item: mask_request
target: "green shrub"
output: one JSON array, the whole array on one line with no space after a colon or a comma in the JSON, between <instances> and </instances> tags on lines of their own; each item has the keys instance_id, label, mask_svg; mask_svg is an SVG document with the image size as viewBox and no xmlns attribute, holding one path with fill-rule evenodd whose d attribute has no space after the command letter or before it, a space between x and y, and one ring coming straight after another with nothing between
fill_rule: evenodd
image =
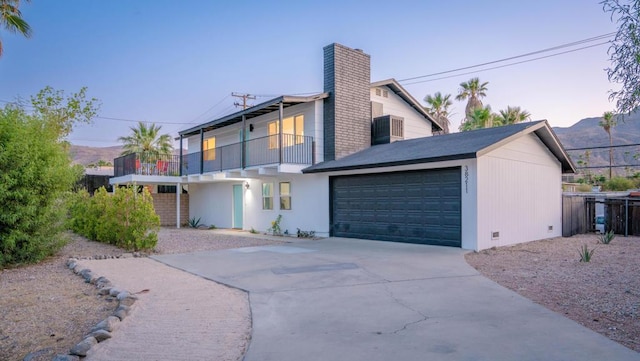
<instances>
[{"instance_id":1,"label":"green shrub","mask_svg":"<svg viewBox=\"0 0 640 361\"><path fill-rule=\"evenodd\" d=\"M612 191L625 191L634 188L634 184L633 180L623 177L613 177L605 182L603 185L603 190Z\"/></svg>"},{"instance_id":2,"label":"green shrub","mask_svg":"<svg viewBox=\"0 0 640 361\"><path fill-rule=\"evenodd\" d=\"M580 262L590 262L590 261L595 250L596 249L593 249L589 250L587 245L583 245L579 250L580 260Z\"/></svg>"},{"instance_id":3,"label":"green shrub","mask_svg":"<svg viewBox=\"0 0 640 361\"><path fill-rule=\"evenodd\" d=\"M118 188L114 194L110 194L102 187L91 197L81 192L73 197L70 214L71 218L69 222L72 230L90 239L115 245L128 250L144 250L153 249L157 243L157 231L160 225L160 220L153 207L153 200L148 190L143 189L141 193L137 193L137 187Z\"/></svg>"},{"instance_id":4,"label":"green shrub","mask_svg":"<svg viewBox=\"0 0 640 361\"><path fill-rule=\"evenodd\" d=\"M578 192L591 192L592 188L592 186L588 184L582 184L578 186L577 189Z\"/></svg>"},{"instance_id":5,"label":"green shrub","mask_svg":"<svg viewBox=\"0 0 640 361\"><path fill-rule=\"evenodd\" d=\"M194 228L198 228L200 224L201 218L197 218L197 219L194 217L190 219L189 218L188 223L189 227Z\"/></svg>"},{"instance_id":6,"label":"green shrub","mask_svg":"<svg viewBox=\"0 0 640 361\"><path fill-rule=\"evenodd\" d=\"M610 243L615 237L613 230L610 230L610 231L600 235L598 235L598 243L605 244L610 244Z\"/></svg>"}]
</instances>

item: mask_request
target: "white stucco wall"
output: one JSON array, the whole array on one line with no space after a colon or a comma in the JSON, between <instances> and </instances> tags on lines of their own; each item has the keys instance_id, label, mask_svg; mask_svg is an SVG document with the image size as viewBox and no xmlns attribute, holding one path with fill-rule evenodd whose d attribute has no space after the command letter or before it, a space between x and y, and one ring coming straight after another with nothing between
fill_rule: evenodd
<instances>
[{"instance_id":1,"label":"white stucco wall","mask_svg":"<svg viewBox=\"0 0 640 361\"><path fill-rule=\"evenodd\" d=\"M324 175L312 175L292 174L275 177L254 178L238 181L207 183L195 183L189 185L190 202L189 217L201 217L201 223L208 226L213 225L220 228L231 228L233 213L233 184L242 184L246 181L250 184L248 189L244 188L243 211L243 230L249 230L254 229L260 232L264 232L271 227L271 221L275 220L279 214L282 215L281 225L282 231L287 230L294 235L298 228L307 231L315 231L318 236L328 236L329 230L329 196L328 177ZM291 182L292 210L279 210L279 182ZM273 183L274 189L274 206L272 210L262 210L262 186L263 182Z\"/></svg>"},{"instance_id":2,"label":"white stucco wall","mask_svg":"<svg viewBox=\"0 0 640 361\"><path fill-rule=\"evenodd\" d=\"M478 237L478 250L542 239L561 236L562 209L561 204L561 166L559 162L534 134L529 134L479 157L478 162ZM492 232L499 232L499 238L492 239Z\"/></svg>"},{"instance_id":3,"label":"white stucco wall","mask_svg":"<svg viewBox=\"0 0 640 361\"><path fill-rule=\"evenodd\" d=\"M432 135L432 125L430 121L426 120L422 114L421 114L386 86L383 86L378 89L388 90L388 98L376 95L375 88L371 88L371 101L377 102L383 104L383 115L396 115L404 118L404 139L410 139L424 137Z\"/></svg>"},{"instance_id":4,"label":"white stucco wall","mask_svg":"<svg viewBox=\"0 0 640 361\"><path fill-rule=\"evenodd\" d=\"M189 212L190 218L200 218L201 224L208 226L214 225L219 228L232 228L233 204L233 184L240 184L243 182L217 182L215 183L193 183L189 184Z\"/></svg>"},{"instance_id":5,"label":"white stucco wall","mask_svg":"<svg viewBox=\"0 0 640 361\"><path fill-rule=\"evenodd\" d=\"M278 215L282 215L281 226L282 231L287 230L294 235L298 228L305 231L315 231L318 236L325 237L329 235L329 194L328 177L324 175L312 175L292 174L275 177L269 177L249 180L250 188L245 191L245 198L244 202L245 208L244 229L249 231L252 227L258 231L263 232L271 227L271 222L276 219ZM279 210L279 182L291 182L291 210ZM274 204L272 210L262 210L262 185L263 181L273 183L274 187Z\"/></svg>"}]
</instances>

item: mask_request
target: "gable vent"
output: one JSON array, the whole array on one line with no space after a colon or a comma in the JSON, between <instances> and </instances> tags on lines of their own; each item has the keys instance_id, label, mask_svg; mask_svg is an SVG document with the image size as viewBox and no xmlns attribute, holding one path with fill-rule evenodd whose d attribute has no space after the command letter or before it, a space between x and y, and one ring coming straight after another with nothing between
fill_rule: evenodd
<instances>
[{"instance_id":1,"label":"gable vent","mask_svg":"<svg viewBox=\"0 0 640 361\"><path fill-rule=\"evenodd\" d=\"M391 115L384 115L373 119L372 126L372 145L384 144L404 139L404 120L402 117Z\"/></svg>"}]
</instances>

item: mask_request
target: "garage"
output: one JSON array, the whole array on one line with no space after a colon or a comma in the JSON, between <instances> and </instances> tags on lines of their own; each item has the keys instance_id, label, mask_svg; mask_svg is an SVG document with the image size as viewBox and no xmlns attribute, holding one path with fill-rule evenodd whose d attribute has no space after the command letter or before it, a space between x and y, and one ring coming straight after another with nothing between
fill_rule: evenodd
<instances>
[{"instance_id":1,"label":"garage","mask_svg":"<svg viewBox=\"0 0 640 361\"><path fill-rule=\"evenodd\" d=\"M356 175L347 175L330 177L331 232L333 236L400 242L461 247L461 167L450 168Z\"/></svg>"}]
</instances>

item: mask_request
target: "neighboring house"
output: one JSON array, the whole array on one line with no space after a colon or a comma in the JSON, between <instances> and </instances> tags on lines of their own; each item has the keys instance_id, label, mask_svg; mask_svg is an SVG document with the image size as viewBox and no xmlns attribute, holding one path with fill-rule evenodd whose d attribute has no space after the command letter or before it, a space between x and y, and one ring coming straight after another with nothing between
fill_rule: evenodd
<instances>
[{"instance_id":1,"label":"neighboring house","mask_svg":"<svg viewBox=\"0 0 640 361\"><path fill-rule=\"evenodd\" d=\"M136 156L116 159L116 177L111 180L112 184L130 183L188 185L190 217L200 218L203 224L226 228L265 231L278 216L282 215L281 228L293 234L299 229L322 235L454 246L475 250L557 236L561 236L561 176L563 172L574 172L574 167L546 121L432 137L441 127L405 89L393 79L370 83L370 55L338 44L332 44L324 48L324 92L307 97L283 96L180 132L180 147L188 146L187 154L164 160L174 172L152 164L145 168Z\"/></svg>"}]
</instances>

